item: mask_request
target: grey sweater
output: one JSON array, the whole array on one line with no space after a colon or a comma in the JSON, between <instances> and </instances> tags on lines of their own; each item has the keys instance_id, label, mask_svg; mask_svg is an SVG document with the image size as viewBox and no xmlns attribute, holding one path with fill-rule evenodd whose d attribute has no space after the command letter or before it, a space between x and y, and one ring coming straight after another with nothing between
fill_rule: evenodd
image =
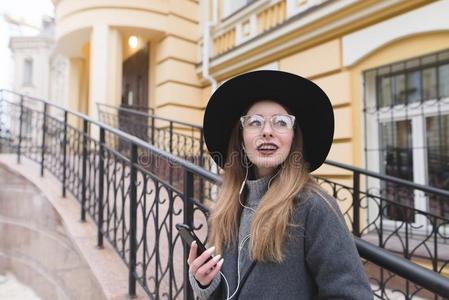
<instances>
[{"instance_id":1,"label":"grey sweater","mask_svg":"<svg viewBox=\"0 0 449 300\"><path fill-rule=\"evenodd\" d=\"M247 207L243 209L240 219L239 234L239 246L242 242L249 233L252 219L254 212L258 205L260 200L268 188L268 183L272 176L271 173L270 175L254 180L247 179L246 184L247 194L246 201L242 202ZM189 273L189 280L195 294L201 299L208 299L219 285L222 279L220 273L217 274L209 285L209 286L202 289L191 273ZM240 271L245 270L249 267L248 247L243 247L240 254ZM245 240L244 245L247 245L249 240Z\"/></svg>"},{"instance_id":2,"label":"grey sweater","mask_svg":"<svg viewBox=\"0 0 449 300\"><path fill-rule=\"evenodd\" d=\"M315 194L301 192L298 196L298 204L292 217L292 222L298 225L292 232L293 240L286 240L284 247L285 259L283 263L258 263L250 273L248 268L251 264L248 254L248 242L245 243L240 255L240 280L246 272L250 274L242 289L238 299L351 299L355 300L374 299L351 235L344 224L343 219L334 198L327 197L327 202ZM188 276L195 294L201 299L226 299L227 289L222 276L218 274L207 288L202 289L192 275ZM229 283L229 296L233 293L237 286L237 246L223 250L224 263L222 270ZM246 180L247 194L245 206L255 208L266 191L271 175L255 180ZM249 233L253 212L245 208L240 216L239 243Z\"/></svg>"}]
</instances>

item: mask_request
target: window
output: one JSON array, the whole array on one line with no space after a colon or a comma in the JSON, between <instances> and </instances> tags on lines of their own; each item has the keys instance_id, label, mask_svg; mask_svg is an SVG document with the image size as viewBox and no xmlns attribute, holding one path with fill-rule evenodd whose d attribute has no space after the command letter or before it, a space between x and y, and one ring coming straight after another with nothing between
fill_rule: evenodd
<instances>
[{"instance_id":1,"label":"window","mask_svg":"<svg viewBox=\"0 0 449 300\"><path fill-rule=\"evenodd\" d=\"M32 85L33 83L33 60L28 58L26 60L25 58L23 69L23 85Z\"/></svg>"},{"instance_id":2,"label":"window","mask_svg":"<svg viewBox=\"0 0 449 300\"><path fill-rule=\"evenodd\" d=\"M441 52L400 62L366 71L364 75L365 89L364 93L365 137L365 157L366 167L371 170L421 184L448 190L449 184L449 49ZM422 197L410 190L399 190L399 186L392 184L384 184L378 187L386 197L394 202L424 210L440 216L449 217L449 203L437 197ZM415 217L393 207L386 207L385 212L388 219L412 222L417 222Z\"/></svg>"}]
</instances>

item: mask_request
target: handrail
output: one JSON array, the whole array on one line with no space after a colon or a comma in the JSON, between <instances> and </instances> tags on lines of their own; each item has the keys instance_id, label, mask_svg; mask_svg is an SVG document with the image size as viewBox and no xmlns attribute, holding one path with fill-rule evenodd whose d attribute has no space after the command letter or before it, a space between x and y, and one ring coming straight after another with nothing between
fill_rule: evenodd
<instances>
[{"instance_id":1,"label":"handrail","mask_svg":"<svg viewBox=\"0 0 449 300\"><path fill-rule=\"evenodd\" d=\"M449 197L449 191L438 188L427 186L392 176L378 173L369 170L338 162L331 160L326 160L325 163L326 164L361 174L371 177L403 185L411 188L420 190L424 192L431 193L446 197ZM180 124L188 126L197 128L202 130L202 127L197 125L191 124L170 119L163 118L152 115L147 114L136 110L130 109L120 108L112 105L97 103L97 105L101 105L106 107L123 110L134 114L162 120L172 122L176 122Z\"/></svg>"},{"instance_id":2,"label":"handrail","mask_svg":"<svg viewBox=\"0 0 449 300\"><path fill-rule=\"evenodd\" d=\"M102 106L115 109L120 110L127 112L132 113L139 116L143 116L145 117L152 118L163 121L171 122L182 125L195 128L195 129L202 130L202 126L192 124L185 122L172 119L161 117L155 115L151 115L147 113L140 111L136 110L132 108L119 107L103 103L96 103L98 107Z\"/></svg>"},{"instance_id":3,"label":"handrail","mask_svg":"<svg viewBox=\"0 0 449 300\"><path fill-rule=\"evenodd\" d=\"M45 100L30 96L25 95L6 89L0 89L0 91L5 91L20 96L26 96L27 98L42 102L55 107L61 110L65 110L74 115L85 119L91 123L102 127L128 141L136 143L139 146L148 148L153 152L160 155L165 155L171 161L181 165L191 171L197 172L202 176L210 180L213 178L218 179L216 173L208 172L194 164L186 160L181 159L178 157L151 145L140 139L132 135L101 122L97 121L82 113L73 111ZM421 190L430 193L438 194L442 196L449 197L449 191L412 182L402 179L387 175L376 173L372 171L349 165L331 160L326 160L325 163L330 165L348 170L372 177L408 186L408 187ZM156 118L160 118L161 120L174 121L167 119L154 116ZM180 122L189 126L196 126L196 125ZM135 113L141 113L134 110L129 110ZM140 114L146 115L144 112Z\"/></svg>"},{"instance_id":4,"label":"handrail","mask_svg":"<svg viewBox=\"0 0 449 300\"><path fill-rule=\"evenodd\" d=\"M4 91L14 94L18 96L24 96L33 100L35 100L54 107L63 111L66 111L71 114L87 121L92 124L96 125L103 128L108 131L122 138L139 146L145 148L158 155L164 156L170 161L174 163L178 164L190 171L198 174L205 178L205 179L217 182L221 182L220 177L215 174L204 169L188 161L178 157L166 151L160 149L142 140L137 137L115 128L99 121L95 120L88 116L82 113L71 110L57 104L52 103L46 100L41 99L25 95L12 91L4 89L0 89L0 93Z\"/></svg>"},{"instance_id":5,"label":"handrail","mask_svg":"<svg viewBox=\"0 0 449 300\"><path fill-rule=\"evenodd\" d=\"M24 97L41 102L47 106L51 106L64 111L64 131L67 135L67 114L69 113L80 118L84 121L84 127L83 132L87 132L87 126L89 122L100 127L100 148L107 146L104 140L104 129L126 140L132 144L132 157L130 166L133 178L137 178L137 167L135 162L137 161L137 146L147 149L160 156L185 168L184 195L187 199L192 200L193 184L193 175L199 175L206 179L210 180L213 185L221 182L221 177L206 170L190 162L176 156L166 151L160 149L136 137L98 121L94 120L87 116L81 113L72 111L56 104L51 103L45 100L29 97L18 93L0 89L1 96L5 91L21 97L21 106L23 106L23 101ZM366 241L354 236L356 246L361 257L404 278L413 282L434 293L445 297L449 297L449 279L446 278L434 272L419 266L406 259L398 257L390 252L387 251ZM385 175L380 175L373 172L350 166L332 161L328 161L328 163L335 166L349 169L354 171L354 176L359 179L359 175L363 174L382 179L389 180L419 189L439 194L446 195L446 191L427 187ZM137 201L136 189L134 190L132 198ZM188 207L185 212L192 213L193 209ZM133 209L135 213L137 203L133 202ZM99 228L101 228L102 220L98 219ZM100 169L104 169L104 161L102 161ZM192 205L189 201L185 201L185 205ZM84 152L86 152L87 147L83 144ZM132 263L135 269L135 256ZM1 97L0 100L9 102ZM99 195L98 200L104 197ZM98 209L103 211L103 206ZM104 149L100 149L100 153L104 151ZM101 179L105 175L99 175ZM103 192L103 186L99 189ZM102 236L101 230L98 236ZM46 108L44 108L44 115L46 112ZM19 154L20 152L20 141L19 143ZM103 160L103 155L99 157ZM134 229L137 224L133 224ZM131 236L136 236L134 232ZM85 140L88 137L84 135ZM64 182L65 174L62 180ZM137 180L131 180L132 183ZM134 189L137 187L133 185ZM130 250L130 252L137 253Z\"/></svg>"},{"instance_id":6,"label":"handrail","mask_svg":"<svg viewBox=\"0 0 449 300\"><path fill-rule=\"evenodd\" d=\"M377 265L403 277L436 294L449 298L449 279L435 272L418 265L400 257L394 255L390 252L374 245L358 237L353 237L360 256Z\"/></svg>"},{"instance_id":7,"label":"handrail","mask_svg":"<svg viewBox=\"0 0 449 300\"><path fill-rule=\"evenodd\" d=\"M434 193L442 196L449 197L449 191L433 187L431 187L416 183L406 180L388 175L381 174L368 170L353 166L331 160L326 160L325 163L333 166L348 170L372 177L408 186L408 187L421 190L430 193Z\"/></svg>"}]
</instances>

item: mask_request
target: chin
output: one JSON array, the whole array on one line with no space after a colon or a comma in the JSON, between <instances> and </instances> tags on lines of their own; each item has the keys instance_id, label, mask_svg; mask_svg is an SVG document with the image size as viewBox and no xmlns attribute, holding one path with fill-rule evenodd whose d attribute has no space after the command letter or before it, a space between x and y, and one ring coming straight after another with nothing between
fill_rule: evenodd
<instances>
[{"instance_id":1,"label":"chin","mask_svg":"<svg viewBox=\"0 0 449 300\"><path fill-rule=\"evenodd\" d=\"M260 159L254 164L258 167L263 168L273 168L279 166L281 162L275 159L268 159L270 160L264 159Z\"/></svg>"}]
</instances>

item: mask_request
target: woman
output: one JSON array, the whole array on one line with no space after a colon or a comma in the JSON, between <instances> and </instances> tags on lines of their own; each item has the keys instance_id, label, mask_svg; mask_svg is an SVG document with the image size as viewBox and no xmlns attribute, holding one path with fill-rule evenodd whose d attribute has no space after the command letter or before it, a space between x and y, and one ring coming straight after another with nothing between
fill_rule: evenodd
<instances>
[{"instance_id":1,"label":"woman","mask_svg":"<svg viewBox=\"0 0 449 300\"><path fill-rule=\"evenodd\" d=\"M374 299L351 235L348 231L335 199L327 195L309 174L323 163L329 151L333 139L334 121L331 103L325 93L314 83L297 75L279 71L255 71L238 76L227 81L214 92L206 108L204 119L205 142L215 162L224 169L223 183L210 218L210 242L214 245L201 255L196 257L197 246L192 244L188 261L190 282L196 295L204 299Z\"/></svg>"}]
</instances>

